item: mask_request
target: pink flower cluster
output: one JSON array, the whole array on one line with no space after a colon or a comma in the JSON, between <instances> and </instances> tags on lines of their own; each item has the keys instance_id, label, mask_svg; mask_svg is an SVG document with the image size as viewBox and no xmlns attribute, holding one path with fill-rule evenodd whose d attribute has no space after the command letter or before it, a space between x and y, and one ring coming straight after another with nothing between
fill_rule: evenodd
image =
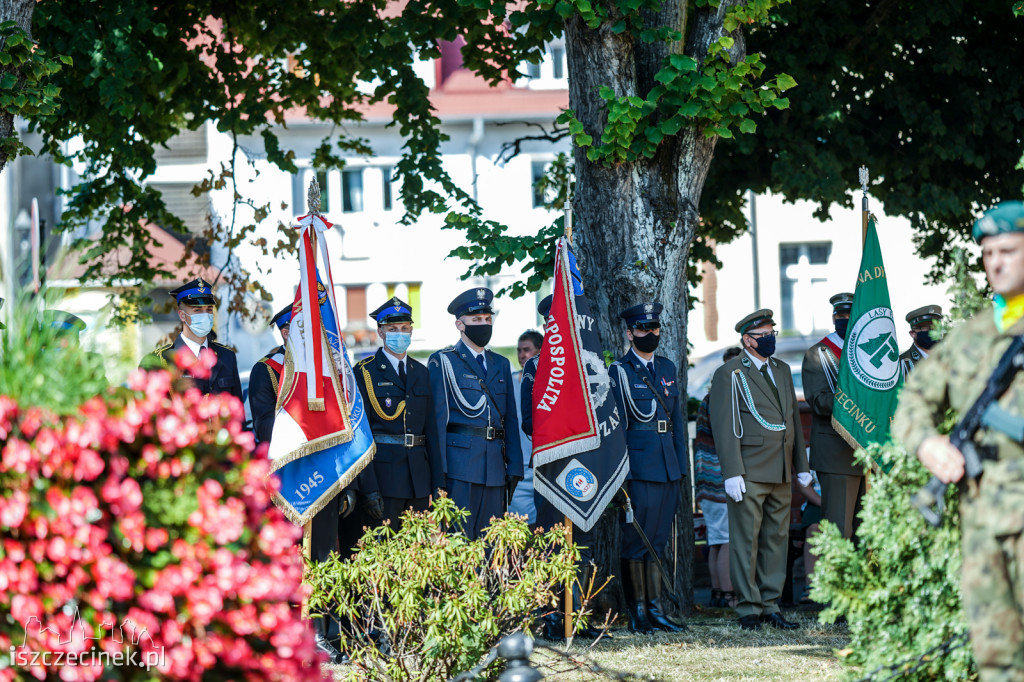
<instances>
[{"instance_id":1,"label":"pink flower cluster","mask_svg":"<svg viewBox=\"0 0 1024 682\"><path fill-rule=\"evenodd\" d=\"M153 670L100 663L69 665L50 656L51 665L0 667L0 682L28 676L40 679L149 679L155 674L168 679L319 679L322 659L316 651L310 629L300 618L302 563L298 548L301 532L271 504L267 483L269 467L264 448L254 452L252 435L242 430L243 406L231 396L204 396L193 388L177 394L168 373L137 371L126 386L89 400L74 417L60 417L0 396L0 613L9 612L14 620L0 618L0 651L44 652L80 655L93 651L120 652L130 644L112 633L124 633L127 619L134 632L147 632L137 647L164 654ZM197 365L187 369L195 374L209 369Z\"/></svg>"}]
</instances>

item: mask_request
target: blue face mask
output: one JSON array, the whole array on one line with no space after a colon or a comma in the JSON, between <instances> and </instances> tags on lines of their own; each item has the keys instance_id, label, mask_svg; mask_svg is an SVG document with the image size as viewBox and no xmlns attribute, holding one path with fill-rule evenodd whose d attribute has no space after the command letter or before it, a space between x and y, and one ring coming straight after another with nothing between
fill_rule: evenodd
<instances>
[{"instance_id":1,"label":"blue face mask","mask_svg":"<svg viewBox=\"0 0 1024 682\"><path fill-rule=\"evenodd\" d=\"M209 313L196 313L191 316L191 321L188 325L193 334L201 338L206 337L212 329L213 325L213 315Z\"/></svg>"},{"instance_id":2,"label":"blue face mask","mask_svg":"<svg viewBox=\"0 0 1024 682\"><path fill-rule=\"evenodd\" d=\"M405 353L411 344L411 332L404 332L390 331L385 333L384 344L388 349L397 355L401 355Z\"/></svg>"},{"instance_id":3,"label":"blue face mask","mask_svg":"<svg viewBox=\"0 0 1024 682\"><path fill-rule=\"evenodd\" d=\"M772 335L773 336L764 336L757 338L756 352L763 357L770 357L776 352L776 337Z\"/></svg>"},{"instance_id":4,"label":"blue face mask","mask_svg":"<svg viewBox=\"0 0 1024 682\"><path fill-rule=\"evenodd\" d=\"M841 318L839 319L835 319L834 322L836 334L841 338L845 340L845 336L847 332L848 328L849 320L848 318Z\"/></svg>"}]
</instances>

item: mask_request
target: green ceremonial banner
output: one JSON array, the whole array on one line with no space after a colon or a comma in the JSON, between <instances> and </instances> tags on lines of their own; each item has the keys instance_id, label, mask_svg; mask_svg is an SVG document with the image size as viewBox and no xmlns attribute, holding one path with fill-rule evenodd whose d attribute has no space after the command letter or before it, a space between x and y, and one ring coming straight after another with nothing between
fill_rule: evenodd
<instances>
[{"instance_id":1,"label":"green ceremonial banner","mask_svg":"<svg viewBox=\"0 0 1024 682\"><path fill-rule=\"evenodd\" d=\"M896 329L889 296L886 273L881 253L874 220L869 220L847 334L844 343L834 404L832 423L837 432L855 449L887 441L902 379Z\"/></svg>"}]
</instances>

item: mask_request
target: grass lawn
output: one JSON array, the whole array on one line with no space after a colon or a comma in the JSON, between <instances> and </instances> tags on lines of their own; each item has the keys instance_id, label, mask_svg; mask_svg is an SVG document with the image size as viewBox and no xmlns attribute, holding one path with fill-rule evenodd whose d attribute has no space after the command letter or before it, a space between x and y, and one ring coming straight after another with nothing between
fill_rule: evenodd
<instances>
[{"instance_id":1,"label":"grass lawn","mask_svg":"<svg viewBox=\"0 0 1024 682\"><path fill-rule=\"evenodd\" d=\"M594 663L612 673L629 673L636 679L705 681L768 680L843 680L843 665L836 659L835 651L844 647L848 640L846 626L822 625L815 620L816 614L787 613L787 618L800 623L801 629L793 631L781 631L765 628L752 632L742 630L731 616L718 609L696 612L688 633L647 636L631 635L625 630L616 630L614 639L596 643L575 643L569 652ZM542 668L545 679L574 680L600 680L608 677L590 673L564 672L573 666L543 649L534 653L534 665ZM545 640L538 640L536 644L565 649Z\"/></svg>"}]
</instances>

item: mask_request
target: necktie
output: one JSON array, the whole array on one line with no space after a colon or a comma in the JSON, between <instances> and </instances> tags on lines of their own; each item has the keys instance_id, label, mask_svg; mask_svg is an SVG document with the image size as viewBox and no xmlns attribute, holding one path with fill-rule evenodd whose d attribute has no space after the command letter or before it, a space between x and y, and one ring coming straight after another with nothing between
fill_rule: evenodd
<instances>
[{"instance_id":1,"label":"necktie","mask_svg":"<svg viewBox=\"0 0 1024 682\"><path fill-rule=\"evenodd\" d=\"M646 362L646 367L651 377L652 381L656 380L654 365L652 361Z\"/></svg>"},{"instance_id":2,"label":"necktie","mask_svg":"<svg viewBox=\"0 0 1024 682\"><path fill-rule=\"evenodd\" d=\"M481 354L476 356L476 359L479 365L484 377L486 374L486 367L484 355Z\"/></svg>"},{"instance_id":3,"label":"necktie","mask_svg":"<svg viewBox=\"0 0 1024 682\"><path fill-rule=\"evenodd\" d=\"M398 374L400 381L405 382L406 378L405 364L404 360L400 360L398 364Z\"/></svg>"},{"instance_id":4,"label":"necktie","mask_svg":"<svg viewBox=\"0 0 1024 682\"><path fill-rule=\"evenodd\" d=\"M777 388L769 373L767 363L762 365L761 370L760 370L766 381L770 387L775 398L777 404L781 409L781 399Z\"/></svg>"}]
</instances>

